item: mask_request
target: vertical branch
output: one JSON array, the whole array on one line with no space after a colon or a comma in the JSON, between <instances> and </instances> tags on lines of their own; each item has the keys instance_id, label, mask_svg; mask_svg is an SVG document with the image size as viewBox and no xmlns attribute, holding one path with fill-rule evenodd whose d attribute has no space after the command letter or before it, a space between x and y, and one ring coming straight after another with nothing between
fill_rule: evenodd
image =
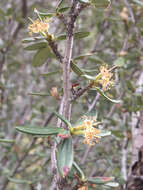
<instances>
[{"instance_id":1,"label":"vertical branch","mask_svg":"<svg viewBox=\"0 0 143 190\"><path fill-rule=\"evenodd\" d=\"M123 120L124 130L123 132L124 136L122 144L121 155L122 153L121 164L121 173L123 178L126 183L127 179L127 149L129 140L126 128L125 129L126 119L127 115L125 114L123 114ZM124 184L123 187L124 190L126 189L126 184Z\"/></svg>"},{"instance_id":2,"label":"vertical branch","mask_svg":"<svg viewBox=\"0 0 143 190\"><path fill-rule=\"evenodd\" d=\"M65 53L63 63L63 93L64 91L63 98L63 114L65 118L70 119L70 111L71 113L70 104L70 64L72 53L73 45L74 33L74 29L76 18L75 12L77 4L77 0L74 0L73 3L72 7L69 13L69 17L67 23L66 34L67 32L66 44Z\"/></svg>"}]
</instances>

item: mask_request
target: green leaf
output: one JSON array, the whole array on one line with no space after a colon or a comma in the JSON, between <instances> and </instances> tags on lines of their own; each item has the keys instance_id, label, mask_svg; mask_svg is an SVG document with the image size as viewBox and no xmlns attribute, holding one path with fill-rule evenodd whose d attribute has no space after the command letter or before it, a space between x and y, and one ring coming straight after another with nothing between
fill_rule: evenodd
<instances>
[{"instance_id":1,"label":"green leaf","mask_svg":"<svg viewBox=\"0 0 143 190\"><path fill-rule=\"evenodd\" d=\"M63 177L67 176L72 167L73 161L73 156L74 158L73 152L73 148L72 137L62 140L62 142L58 145L57 158L57 164L58 170L61 176Z\"/></svg>"},{"instance_id":2,"label":"green leaf","mask_svg":"<svg viewBox=\"0 0 143 190\"><path fill-rule=\"evenodd\" d=\"M83 59L89 56L94 56L92 55L98 54L96 52L94 53L89 53L83 54L73 58L73 60L76 60Z\"/></svg>"},{"instance_id":3,"label":"green leaf","mask_svg":"<svg viewBox=\"0 0 143 190\"><path fill-rule=\"evenodd\" d=\"M17 184L32 184L32 181L28 180L21 179L17 179L9 177L8 176L9 181Z\"/></svg>"},{"instance_id":4,"label":"green leaf","mask_svg":"<svg viewBox=\"0 0 143 190\"><path fill-rule=\"evenodd\" d=\"M85 179L85 177L84 173L75 161L73 163L73 167L76 169L80 176L83 181Z\"/></svg>"},{"instance_id":5,"label":"green leaf","mask_svg":"<svg viewBox=\"0 0 143 190\"><path fill-rule=\"evenodd\" d=\"M74 32L74 37L75 39L79 39L87 37L90 35L90 32L76 32L75 34ZM66 34L63 34L58 36L57 35L56 40L65 40L66 38Z\"/></svg>"},{"instance_id":6,"label":"green leaf","mask_svg":"<svg viewBox=\"0 0 143 190\"><path fill-rule=\"evenodd\" d=\"M87 74L87 75L90 74L94 73L98 71L97 69L83 69L81 70Z\"/></svg>"},{"instance_id":7,"label":"green leaf","mask_svg":"<svg viewBox=\"0 0 143 190\"><path fill-rule=\"evenodd\" d=\"M89 32L83 31L85 32L77 32L74 34L74 38L77 39L79 39L87 37L90 35L90 32Z\"/></svg>"},{"instance_id":8,"label":"green leaf","mask_svg":"<svg viewBox=\"0 0 143 190\"><path fill-rule=\"evenodd\" d=\"M107 182L109 183L105 184L105 186L112 187L119 187L119 183L115 182Z\"/></svg>"},{"instance_id":9,"label":"green leaf","mask_svg":"<svg viewBox=\"0 0 143 190\"><path fill-rule=\"evenodd\" d=\"M143 6L143 2L139 0L131 0L134 2L138 4L139 5Z\"/></svg>"},{"instance_id":10,"label":"green leaf","mask_svg":"<svg viewBox=\"0 0 143 190\"><path fill-rule=\"evenodd\" d=\"M111 133L115 136L119 138L124 138L123 132L119 130L111 130Z\"/></svg>"},{"instance_id":11,"label":"green leaf","mask_svg":"<svg viewBox=\"0 0 143 190\"><path fill-rule=\"evenodd\" d=\"M28 93L28 95L43 96L52 96L49 94L37 93Z\"/></svg>"},{"instance_id":12,"label":"green leaf","mask_svg":"<svg viewBox=\"0 0 143 190\"><path fill-rule=\"evenodd\" d=\"M67 12L65 11L69 10L70 7L65 7L58 9L58 11L56 12L60 13Z\"/></svg>"},{"instance_id":13,"label":"green leaf","mask_svg":"<svg viewBox=\"0 0 143 190\"><path fill-rule=\"evenodd\" d=\"M37 42L39 43L30 44L30 45L25 47L24 50L31 51L43 48L46 48L47 47L47 43L45 42Z\"/></svg>"},{"instance_id":14,"label":"green leaf","mask_svg":"<svg viewBox=\"0 0 143 190\"><path fill-rule=\"evenodd\" d=\"M56 12L58 12L58 11L64 2L64 0L59 0L59 1L56 8Z\"/></svg>"},{"instance_id":15,"label":"green leaf","mask_svg":"<svg viewBox=\"0 0 143 190\"><path fill-rule=\"evenodd\" d=\"M121 57L117 58L114 62L115 67L116 66L120 66L121 67L125 66L125 59Z\"/></svg>"},{"instance_id":16,"label":"green leaf","mask_svg":"<svg viewBox=\"0 0 143 190\"><path fill-rule=\"evenodd\" d=\"M39 182L41 179L42 178L33 179L31 180L19 179L8 177L8 180L11 182L18 184L31 184Z\"/></svg>"},{"instance_id":17,"label":"green leaf","mask_svg":"<svg viewBox=\"0 0 143 190\"><path fill-rule=\"evenodd\" d=\"M32 65L36 67L38 66L42 66L47 60L48 58L52 58L55 57L53 53L52 54L49 48L43 48L39 50L38 50L34 56L33 60Z\"/></svg>"},{"instance_id":18,"label":"green leaf","mask_svg":"<svg viewBox=\"0 0 143 190\"><path fill-rule=\"evenodd\" d=\"M105 9L108 5L110 2L111 4L110 0L90 0L92 4L96 7Z\"/></svg>"},{"instance_id":19,"label":"green leaf","mask_svg":"<svg viewBox=\"0 0 143 190\"><path fill-rule=\"evenodd\" d=\"M114 180L114 177L90 177L92 178L87 178L87 182L94 184L102 185Z\"/></svg>"},{"instance_id":20,"label":"green leaf","mask_svg":"<svg viewBox=\"0 0 143 190\"><path fill-rule=\"evenodd\" d=\"M53 127L50 128L46 127L45 128L37 126L17 126L16 129L17 130L21 132L33 135L46 135L44 136L51 135L56 135L56 134L64 132L65 130L61 128Z\"/></svg>"},{"instance_id":21,"label":"green leaf","mask_svg":"<svg viewBox=\"0 0 143 190\"><path fill-rule=\"evenodd\" d=\"M22 43L28 43L40 41L46 39L45 37L40 36L38 37L34 37L24 38L22 41Z\"/></svg>"},{"instance_id":22,"label":"green leaf","mask_svg":"<svg viewBox=\"0 0 143 190\"><path fill-rule=\"evenodd\" d=\"M110 98L106 95L104 93L100 88L96 87L95 88L99 93L101 95L108 100L113 103L117 103L117 104L121 102L120 100L115 100Z\"/></svg>"},{"instance_id":23,"label":"green leaf","mask_svg":"<svg viewBox=\"0 0 143 190\"><path fill-rule=\"evenodd\" d=\"M44 77L49 77L49 76L57 74L62 72L61 69L59 70L47 73L39 74Z\"/></svg>"},{"instance_id":24,"label":"green leaf","mask_svg":"<svg viewBox=\"0 0 143 190\"><path fill-rule=\"evenodd\" d=\"M92 76L90 75L85 74L81 76L83 76L83 77L89 80L93 80L94 81L95 80L95 76Z\"/></svg>"},{"instance_id":25,"label":"green leaf","mask_svg":"<svg viewBox=\"0 0 143 190\"><path fill-rule=\"evenodd\" d=\"M100 62L98 63L106 64L106 62L99 57L97 56L93 56L95 57L89 58L89 59L95 62Z\"/></svg>"},{"instance_id":26,"label":"green leaf","mask_svg":"<svg viewBox=\"0 0 143 190\"><path fill-rule=\"evenodd\" d=\"M72 60L70 63L70 66L73 72L74 72L78 75L80 76L85 74L83 70L82 72L82 68L81 70L77 65L78 64L75 64Z\"/></svg>"},{"instance_id":27,"label":"green leaf","mask_svg":"<svg viewBox=\"0 0 143 190\"><path fill-rule=\"evenodd\" d=\"M54 110L55 115L59 118L70 128L72 128L72 126L70 122L65 118L61 115L55 111Z\"/></svg>"},{"instance_id":28,"label":"green leaf","mask_svg":"<svg viewBox=\"0 0 143 190\"><path fill-rule=\"evenodd\" d=\"M34 9L34 12L38 15L48 17L50 18L56 15L56 13L51 13L45 12L41 12L36 9Z\"/></svg>"},{"instance_id":29,"label":"green leaf","mask_svg":"<svg viewBox=\"0 0 143 190\"><path fill-rule=\"evenodd\" d=\"M0 139L0 142L5 143L14 143L16 141L12 139Z\"/></svg>"},{"instance_id":30,"label":"green leaf","mask_svg":"<svg viewBox=\"0 0 143 190\"><path fill-rule=\"evenodd\" d=\"M78 0L82 3L90 3L90 1L88 0Z\"/></svg>"},{"instance_id":31,"label":"green leaf","mask_svg":"<svg viewBox=\"0 0 143 190\"><path fill-rule=\"evenodd\" d=\"M111 135L111 131L105 130L100 130L100 133L97 135L103 137Z\"/></svg>"}]
</instances>

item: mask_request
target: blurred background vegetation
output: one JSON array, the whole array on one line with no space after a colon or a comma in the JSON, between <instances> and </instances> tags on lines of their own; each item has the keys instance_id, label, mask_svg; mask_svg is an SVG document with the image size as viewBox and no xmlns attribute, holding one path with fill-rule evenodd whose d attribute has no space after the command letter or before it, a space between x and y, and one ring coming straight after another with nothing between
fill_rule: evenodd
<instances>
[{"instance_id":1,"label":"blurred background vegetation","mask_svg":"<svg viewBox=\"0 0 143 190\"><path fill-rule=\"evenodd\" d=\"M46 12L54 12L58 1L36 0L14 0L0 0L0 101L0 136L1 140L0 145L0 190L16 190L20 189L27 190L33 189L42 190L49 189L52 179L52 175L50 165L50 148L49 139L37 138L19 133L15 130L15 126L20 125L35 125L43 126L50 121L50 125L55 125L57 118L50 114L55 110L60 102L50 95L50 91L53 86L57 86L58 92L62 92L61 85L62 78L59 69L59 64L57 60L49 57L47 61L39 67L32 66L32 61L35 51L27 51L23 49L27 46L21 41L25 38L29 36L27 27L29 23L28 17L35 18L33 11L36 7L39 11ZM96 6L88 7L82 12L77 21L76 26L76 31L85 31L91 33L86 38L76 39L74 43L73 53L73 57L90 52L95 52L92 56L85 57L76 61L79 67L88 70L93 74L97 72L101 64L106 63L111 67L115 65L119 65L120 69L115 70L115 86L108 92L108 96L114 99L121 99L121 104L114 104L105 100L103 97L99 97L97 103L92 110L98 114L98 118L104 122L104 128L108 129L112 131L112 136L101 139L100 142L91 148L87 145L83 144L83 139L75 139L75 143L76 161L88 176L114 176L120 185L117 189L122 190L126 181L131 161L131 157L132 133L131 129L132 117L133 112L141 112L143 105L142 91L138 91L139 86L143 89L143 81L138 85L139 78L143 70L143 21L142 17L143 13L143 4L141 0L118 0L120 1L112 0L112 5L108 8L98 0ZM95 91L89 91L73 104L72 117L73 124L85 113L89 110L97 94ZM56 36L65 33L64 25L56 17L52 17L52 21L50 25L50 32ZM81 88L86 85L86 81L72 73L71 78L72 83L79 83ZM64 52L65 41L58 41L60 53ZM11 142L3 142L2 139L15 139ZM65 1L64 7L69 6L69 2ZM45 75L54 71L58 71L52 75ZM41 93L40 97L35 93ZM99 186L99 190L103 188Z\"/></svg>"}]
</instances>

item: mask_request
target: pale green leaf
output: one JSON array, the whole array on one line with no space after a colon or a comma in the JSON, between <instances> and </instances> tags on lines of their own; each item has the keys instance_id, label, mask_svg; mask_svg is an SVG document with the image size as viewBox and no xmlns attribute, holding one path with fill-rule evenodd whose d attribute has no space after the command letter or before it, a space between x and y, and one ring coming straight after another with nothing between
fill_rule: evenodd
<instances>
[{"instance_id":1,"label":"pale green leaf","mask_svg":"<svg viewBox=\"0 0 143 190\"><path fill-rule=\"evenodd\" d=\"M74 33L74 37L75 39L79 39L87 37L90 35L90 32L86 32L82 31L84 32L78 32ZM66 34L62 34L62 35L57 36L56 39L57 40L65 40L66 38Z\"/></svg>"},{"instance_id":2,"label":"pale green leaf","mask_svg":"<svg viewBox=\"0 0 143 190\"><path fill-rule=\"evenodd\" d=\"M41 36L36 36L38 37L32 37L24 38L22 41L22 43L28 43L35 42L43 40L47 39L46 38Z\"/></svg>"},{"instance_id":3,"label":"pale green leaf","mask_svg":"<svg viewBox=\"0 0 143 190\"><path fill-rule=\"evenodd\" d=\"M106 99L113 103L117 103L117 104L122 102L119 100L115 100L110 98L106 95L105 94L100 88L96 87L95 88L99 93L101 95Z\"/></svg>"},{"instance_id":4,"label":"pale green leaf","mask_svg":"<svg viewBox=\"0 0 143 190\"><path fill-rule=\"evenodd\" d=\"M72 126L70 122L65 118L57 112L55 111L54 110L55 115L59 118L70 128L72 128Z\"/></svg>"},{"instance_id":5,"label":"pale green leaf","mask_svg":"<svg viewBox=\"0 0 143 190\"><path fill-rule=\"evenodd\" d=\"M39 43L34 43L29 45L25 47L24 46L24 50L31 51L43 48L46 48L47 46L47 42L37 42Z\"/></svg>"},{"instance_id":6,"label":"pale green leaf","mask_svg":"<svg viewBox=\"0 0 143 190\"><path fill-rule=\"evenodd\" d=\"M81 71L83 70L79 68L77 64L72 61L70 63L71 68L73 72L80 76L85 74L84 71Z\"/></svg>"},{"instance_id":7,"label":"pale green leaf","mask_svg":"<svg viewBox=\"0 0 143 190\"><path fill-rule=\"evenodd\" d=\"M0 139L0 142L5 143L14 143L16 141L12 139Z\"/></svg>"},{"instance_id":8,"label":"pale green leaf","mask_svg":"<svg viewBox=\"0 0 143 190\"><path fill-rule=\"evenodd\" d=\"M64 129L55 127L47 127L31 126L17 126L16 129L17 130L21 132L33 135L45 135L45 136L49 135L53 135L64 132Z\"/></svg>"},{"instance_id":9,"label":"pale green leaf","mask_svg":"<svg viewBox=\"0 0 143 190\"><path fill-rule=\"evenodd\" d=\"M112 187L119 187L119 183L115 182L109 182L105 184L105 186Z\"/></svg>"},{"instance_id":10,"label":"pale green leaf","mask_svg":"<svg viewBox=\"0 0 143 190\"><path fill-rule=\"evenodd\" d=\"M100 133L97 135L103 137L111 135L111 131L104 130L100 130Z\"/></svg>"},{"instance_id":11,"label":"pale green leaf","mask_svg":"<svg viewBox=\"0 0 143 190\"><path fill-rule=\"evenodd\" d=\"M86 75L83 75L81 76L89 80L93 80L94 81L95 80L95 76L93 76L85 74Z\"/></svg>"},{"instance_id":12,"label":"pale green leaf","mask_svg":"<svg viewBox=\"0 0 143 190\"><path fill-rule=\"evenodd\" d=\"M143 6L143 2L140 0L131 0L134 2L138 4L139 5Z\"/></svg>"},{"instance_id":13,"label":"pale green leaf","mask_svg":"<svg viewBox=\"0 0 143 190\"><path fill-rule=\"evenodd\" d=\"M63 177L67 176L72 167L74 154L73 152L73 148L72 137L62 140L62 142L58 145L57 158L57 162L58 170L61 176Z\"/></svg>"},{"instance_id":14,"label":"pale green leaf","mask_svg":"<svg viewBox=\"0 0 143 190\"><path fill-rule=\"evenodd\" d=\"M35 55L34 56L32 64L32 66L38 67L36 66L41 66L46 62L48 58L53 58L56 56L52 53L51 52L50 48L46 47L48 48L43 48L37 51Z\"/></svg>"}]
</instances>

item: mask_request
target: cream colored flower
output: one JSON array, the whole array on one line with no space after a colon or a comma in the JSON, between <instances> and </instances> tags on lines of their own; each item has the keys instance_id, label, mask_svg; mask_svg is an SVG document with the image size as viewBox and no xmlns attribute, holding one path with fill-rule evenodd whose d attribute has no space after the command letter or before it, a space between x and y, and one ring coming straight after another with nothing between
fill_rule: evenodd
<instances>
[{"instance_id":1,"label":"cream colored flower","mask_svg":"<svg viewBox=\"0 0 143 190\"><path fill-rule=\"evenodd\" d=\"M113 75L113 73L112 73L108 70L108 66L106 64L105 66L101 66L100 68L101 78L99 81L99 82L102 86L103 90L105 91L109 89L110 89L110 88L114 83L115 82L111 79Z\"/></svg>"},{"instance_id":2,"label":"cream colored flower","mask_svg":"<svg viewBox=\"0 0 143 190\"><path fill-rule=\"evenodd\" d=\"M28 26L29 34L32 36L33 33L46 33L44 32L48 33L49 25L49 18L46 18L46 19L42 21L43 20L38 19L34 21L33 22L33 23Z\"/></svg>"},{"instance_id":3,"label":"cream colored flower","mask_svg":"<svg viewBox=\"0 0 143 190\"><path fill-rule=\"evenodd\" d=\"M96 124L94 120L85 120L84 123L84 128L85 126L84 133L84 138L85 136L84 143L85 143L91 146L93 146L95 144L94 141L94 139L97 143L99 141L97 140L101 137L98 135L100 132L100 130L95 128L96 126Z\"/></svg>"}]
</instances>

